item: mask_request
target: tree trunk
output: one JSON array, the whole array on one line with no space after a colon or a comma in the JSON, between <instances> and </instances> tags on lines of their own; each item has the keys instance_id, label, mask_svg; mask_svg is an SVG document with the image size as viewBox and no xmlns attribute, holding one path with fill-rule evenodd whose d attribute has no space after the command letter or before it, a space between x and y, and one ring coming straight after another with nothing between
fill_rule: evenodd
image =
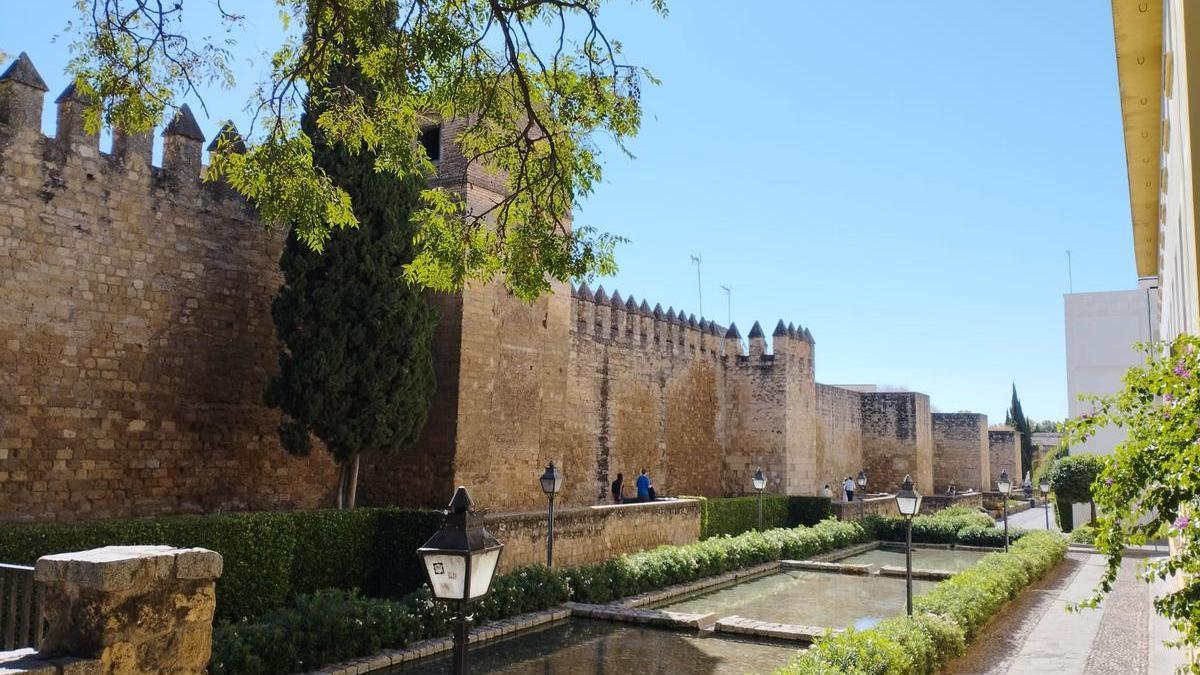
<instances>
[{"instance_id":1,"label":"tree trunk","mask_svg":"<svg viewBox=\"0 0 1200 675\"><path fill-rule=\"evenodd\" d=\"M1094 501L1089 501L1090 509L1090 515L1093 526L1096 519L1096 510Z\"/></svg>"},{"instance_id":2,"label":"tree trunk","mask_svg":"<svg viewBox=\"0 0 1200 675\"><path fill-rule=\"evenodd\" d=\"M344 508L345 485L346 481L346 463L342 463L338 465L338 478L339 478L337 490L337 507L339 510Z\"/></svg>"},{"instance_id":3,"label":"tree trunk","mask_svg":"<svg viewBox=\"0 0 1200 675\"><path fill-rule=\"evenodd\" d=\"M348 468L346 508L354 509L356 505L357 487L360 463L360 454L356 453Z\"/></svg>"}]
</instances>

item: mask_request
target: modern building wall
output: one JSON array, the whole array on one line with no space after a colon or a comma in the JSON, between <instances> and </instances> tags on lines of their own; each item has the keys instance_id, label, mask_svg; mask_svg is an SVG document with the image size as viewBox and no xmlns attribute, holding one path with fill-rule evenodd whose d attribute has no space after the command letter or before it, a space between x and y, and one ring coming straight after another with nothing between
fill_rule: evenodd
<instances>
[{"instance_id":1,"label":"modern building wall","mask_svg":"<svg viewBox=\"0 0 1200 675\"><path fill-rule=\"evenodd\" d=\"M1132 366L1142 362L1144 355L1135 348L1135 343L1152 341L1155 337L1156 317L1156 290L1148 286L1137 290L1067 294L1064 299L1065 311L1068 414L1072 418L1093 412L1093 404L1080 400L1080 396L1112 394L1120 389L1122 376ZM1084 443L1072 447L1070 453L1110 454L1125 437L1121 428L1105 427ZM1076 523L1085 521L1091 516L1087 506L1076 506Z\"/></svg>"}]
</instances>

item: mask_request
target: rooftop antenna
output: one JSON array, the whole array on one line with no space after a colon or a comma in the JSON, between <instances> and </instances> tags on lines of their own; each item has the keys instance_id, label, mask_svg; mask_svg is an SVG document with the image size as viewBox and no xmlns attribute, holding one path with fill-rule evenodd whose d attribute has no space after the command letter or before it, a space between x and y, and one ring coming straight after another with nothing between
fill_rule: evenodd
<instances>
[{"instance_id":1,"label":"rooftop antenna","mask_svg":"<svg viewBox=\"0 0 1200 675\"><path fill-rule=\"evenodd\" d=\"M703 316L702 284L701 279L701 267L702 259L700 254L691 254L691 261L697 266L697 274L699 309L701 316Z\"/></svg>"},{"instance_id":2,"label":"rooftop antenna","mask_svg":"<svg viewBox=\"0 0 1200 675\"><path fill-rule=\"evenodd\" d=\"M727 324L731 324L731 288L723 285L721 288L727 296Z\"/></svg>"},{"instance_id":3,"label":"rooftop antenna","mask_svg":"<svg viewBox=\"0 0 1200 675\"><path fill-rule=\"evenodd\" d=\"M1073 278L1072 267L1071 250L1067 249L1066 253L1068 265L1068 283L1069 293L1073 293Z\"/></svg>"}]
</instances>

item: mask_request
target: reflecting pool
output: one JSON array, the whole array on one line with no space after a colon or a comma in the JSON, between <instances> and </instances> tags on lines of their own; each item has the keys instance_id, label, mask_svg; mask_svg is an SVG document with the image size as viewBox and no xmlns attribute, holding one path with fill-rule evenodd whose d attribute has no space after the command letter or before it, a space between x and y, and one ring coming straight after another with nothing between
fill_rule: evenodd
<instances>
[{"instance_id":1,"label":"reflecting pool","mask_svg":"<svg viewBox=\"0 0 1200 675\"><path fill-rule=\"evenodd\" d=\"M959 571L973 565L986 555L986 552L974 551L919 548L914 547L913 552L913 569ZM837 562L852 564L874 564L880 566L905 566L905 554L902 549L879 548L838 560Z\"/></svg>"},{"instance_id":2,"label":"reflecting pool","mask_svg":"<svg viewBox=\"0 0 1200 675\"><path fill-rule=\"evenodd\" d=\"M682 601L665 604L659 608L674 611L700 613L717 612L718 618L733 615L764 621L818 627L841 628L851 627L866 628L905 610L905 580L900 578L789 570L734 585ZM931 587L937 582L914 580L913 591L916 596Z\"/></svg>"},{"instance_id":3,"label":"reflecting pool","mask_svg":"<svg viewBox=\"0 0 1200 675\"><path fill-rule=\"evenodd\" d=\"M472 649L469 656L469 670L474 673L493 673L511 675L592 675L659 674L736 675L771 672L787 662L799 649L793 645L755 643L735 638L701 635L598 621L572 619L561 624L493 642ZM438 675L452 672L449 653L443 656L398 667L385 672L408 675Z\"/></svg>"}]
</instances>

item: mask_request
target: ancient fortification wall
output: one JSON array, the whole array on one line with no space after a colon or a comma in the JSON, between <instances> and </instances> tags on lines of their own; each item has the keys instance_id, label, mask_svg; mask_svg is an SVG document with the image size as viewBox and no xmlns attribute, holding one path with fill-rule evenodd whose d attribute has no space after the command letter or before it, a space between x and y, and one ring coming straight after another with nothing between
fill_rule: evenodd
<instances>
[{"instance_id":1,"label":"ancient fortification wall","mask_svg":"<svg viewBox=\"0 0 1200 675\"><path fill-rule=\"evenodd\" d=\"M989 446L989 461L988 466L989 478L988 491L996 491L995 483L1002 471L1007 471L1014 486L1020 486L1024 476L1018 475L1020 464L1020 435L1016 430L1006 427L993 428L988 430Z\"/></svg>"},{"instance_id":2,"label":"ancient fortification wall","mask_svg":"<svg viewBox=\"0 0 1200 675\"><path fill-rule=\"evenodd\" d=\"M932 413L932 432L934 448L934 489L936 494L943 494L952 482L960 491L986 489L990 482L989 472L989 446L987 415L972 413Z\"/></svg>"},{"instance_id":3,"label":"ancient fortification wall","mask_svg":"<svg viewBox=\"0 0 1200 675\"><path fill-rule=\"evenodd\" d=\"M816 384L816 397L817 439L815 461L817 468L819 488L828 483L835 494L839 494L842 481L848 476L855 476L866 466L863 459L862 393L853 390L821 384ZM893 486L876 483L873 477L869 476L868 491L889 491Z\"/></svg>"},{"instance_id":4,"label":"ancient fortification wall","mask_svg":"<svg viewBox=\"0 0 1200 675\"><path fill-rule=\"evenodd\" d=\"M261 404L262 387L277 358L269 305L279 281L277 262L282 238L266 232L239 198L200 180L202 138L189 112L163 132L164 167L151 167L151 136L117 135L112 153L101 153L96 137L82 133L81 104L70 89L58 98L58 135L47 139L40 132L44 85L31 67L0 83L0 248L0 503L0 518L24 520L77 519L118 515L309 507L327 502L333 470L322 452L303 460L286 455L276 439L277 416Z\"/></svg>"},{"instance_id":5,"label":"ancient fortification wall","mask_svg":"<svg viewBox=\"0 0 1200 675\"><path fill-rule=\"evenodd\" d=\"M0 456L0 520L61 520L124 515L327 506L331 503L335 472L324 452L293 459L277 441L278 415L262 404L262 390L277 363L270 303L281 280L276 266L283 235L266 230L245 203L222 186L201 182L204 135L188 111L163 131L163 167L151 166L152 135L117 134L109 154L82 131L81 104L69 89L59 99L56 137L40 134L44 83L25 59L0 76L0 308ZM629 496L638 470L647 467L661 493L713 496L748 493L752 472L762 466L772 493L813 494L866 466L873 490L890 490L910 471L924 492L933 488L933 447L928 397L922 394L868 394L816 384L812 334L780 322L769 341L757 323L744 343L736 329L628 297L557 283L539 302L524 305L496 283L476 284L461 293L430 295L440 317L434 351L438 387L423 440L400 457L365 456L359 486L363 504L444 505L456 484L468 485L477 504L496 512L545 507L536 479L551 458L567 476L560 504L584 506L606 501L609 481L624 472ZM504 182L466 162L453 143L462 123L443 124L437 184L459 192L477 213L499 201Z\"/></svg>"},{"instance_id":6,"label":"ancient fortification wall","mask_svg":"<svg viewBox=\"0 0 1200 675\"><path fill-rule=\"evenodd\" d=\"M863 455L872 490L893 491L901 484L905 475L911 475L918 492L929 493L933 488L933 475L931 421L928 395L914 392L862 393Z\"/></svg>"}]
</instances>

